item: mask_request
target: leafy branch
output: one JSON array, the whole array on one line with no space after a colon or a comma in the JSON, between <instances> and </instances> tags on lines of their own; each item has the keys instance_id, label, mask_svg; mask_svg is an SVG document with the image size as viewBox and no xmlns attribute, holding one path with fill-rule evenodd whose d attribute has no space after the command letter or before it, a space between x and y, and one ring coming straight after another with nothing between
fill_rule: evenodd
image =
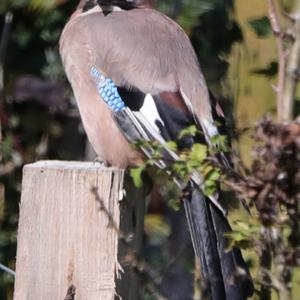
<instances>
[{"instance_id":1,"label":"leafy branch","mask_svg":"<svg viewBox=\"0 0 300 300\"><path fill-rule=\"evenodd\" d=\"M199 133L195 126L191 126L181 131L177 141L170 141L165 144L167 145L162 145L155 141L138 141L135 145L136 148L149 148L153 149L151 158L146 160L144 164L136 168L131 168L130 173L137 188L143 185L142 175L145 170L147 170L151 173L153 178L157 178L158 185L171 185L174 189L174 183L180 183L180 187L184 187L192 177L193 172L199 172L203 177L204 193L208 196L215 194L218 189L218 185L221 175L220 166L216 165L215 161L216 147L220 150L227 151L228 149L226 138L222 135L214 138L213 142L214 146L210 147L206 145L198 143L193 144L190 148L185 148L181 149L178 144L181 139L187 136L195 136ZM165 156L165 147L175 152L178 158L177 160L171 159ZM164 168L159 168L155 167L158 161L163 161L165 166Z\"/></svg>"}]
</instances>

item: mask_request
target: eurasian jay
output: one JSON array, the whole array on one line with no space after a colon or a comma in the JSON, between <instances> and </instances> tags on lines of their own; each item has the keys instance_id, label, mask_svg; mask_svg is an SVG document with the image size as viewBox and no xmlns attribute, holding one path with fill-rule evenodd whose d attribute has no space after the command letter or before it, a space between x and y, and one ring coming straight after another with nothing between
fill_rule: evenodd
<instances>
[{"instance_id":1,"label":"eurasian jay","mask_svg":"<svg viewBox=\"0 0 300 300\"><path fill-rule=\"evenodd\" d=\"M141 139L148 141L156 141L163 145L169 140L175 140L181 130L195 123L203 133L203 141L210 145L214 136L218 135L218 129L214 123L211 97L194 51L186 34L176 23L158 11L138 5L138 0L81 0L77 8L64 28L60 41L60 52L67 77L71 84L88 138L100 159L110 165L122 168L141 165L146 156L151 157L151 147L143 147L140 152L131 147L131 143ZM252 295L253 285L246 265L239 249L228 250L224 233L231 230L225 211L216 195L208 197L203 194L203 177L196 171L191 174L189 195L183 201L196 257L201 265L202 275L211 299L243 300ZM180 142L182 147L190 147L195 142L199 142L195 138L190 137ZM164 151L169 160L177 160L177 154L165 147ZM167 164L162 159L156 163L159 168L164 168ZM237 273L244 275L235 280Z\"/></svg>"}]
</instances>

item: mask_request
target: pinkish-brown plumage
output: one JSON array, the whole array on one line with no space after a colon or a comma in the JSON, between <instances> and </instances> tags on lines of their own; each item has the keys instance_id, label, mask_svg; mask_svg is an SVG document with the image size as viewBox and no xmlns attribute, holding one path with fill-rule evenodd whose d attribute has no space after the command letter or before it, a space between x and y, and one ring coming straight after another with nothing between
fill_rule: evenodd
<instances>
[{"instance_id":1,"label":"pinkish-brown plumage","mask_svg":"<svg viewBox=\"0 0 300 300\"><path fill-rule=\"evenodd\" d=\"M185 99L190 105L189 109L195 114L200 122L204 119L212 123L211 110L208 92L205 81L199 68L196 56L188 38L181 28L174 22L164 15L152 9L146 8L112 12L105 16L98 6L84 13L81 12L83 1L64 28L60 41L60 51L65 70L74 92L86 132L90 141L100 158L112 165L123 167L139 164L141 157L128 144L113 121L111 113L98 94L94 83L90 77L90 67L95 66L105 75L113 80L117 86L137 87L143 93L158 94L165 92L181 92Z\"/></svg>"}]
</instances>

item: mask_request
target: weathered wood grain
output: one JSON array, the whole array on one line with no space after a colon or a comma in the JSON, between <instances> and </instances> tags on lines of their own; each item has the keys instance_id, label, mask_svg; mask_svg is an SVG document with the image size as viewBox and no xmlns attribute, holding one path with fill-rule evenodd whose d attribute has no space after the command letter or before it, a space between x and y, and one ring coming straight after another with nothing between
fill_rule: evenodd
<instances>
[{"instance_id":1,"label":"weathered wood grain","mask_svg":"<svg viewBox=\"0 0 300 300\"><path fill-rule=\"evenodd\" d=\"M115 293L118 244L118 234L113 228L108 226L108 219L104 212L99 210L99 205L96 201L95 196L91 191L91 187L96 187L99 195L115 220L115 224L119 224L120 216L118 201L122 199L124 171L118 169L101 167L99 164L78 162L43 161L25 166L23 173L22 192L18 236L16 275L14 300L54 300L65 299L70 286L75 285L75 300L114 299Z\"/></svg>"}]
</instances>

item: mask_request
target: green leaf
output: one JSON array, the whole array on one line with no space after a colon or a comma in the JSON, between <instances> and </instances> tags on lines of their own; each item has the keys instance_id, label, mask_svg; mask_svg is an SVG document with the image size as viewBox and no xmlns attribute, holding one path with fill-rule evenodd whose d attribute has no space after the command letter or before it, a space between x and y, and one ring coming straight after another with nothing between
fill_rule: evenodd
<instances>
[{"instance_id":1,"label":"green leaf","mask_svg":"<svg viewBox=\"0 0 300 300\"><path fill-rule=\"evenodd\" d=\"M242 249L248 249L253 247L253 242L251 238L251 236L246 235L241 232L237 230L236 231L228 232L224 233L225 239L226 237L228 242L227 249L228 251L234 247L238 247Z\"/></svg>"},{"instance_id":2,"label":"green leaf","mask_svg":"<svg viewBox=\"0 0 300 300\"><path fill-rule=\"evenodd\" d=\"M189 135L190 136L195 136L197 134L198 130L196 126L195 125L191 125L193 126L190 126L184 129L179 133L178 138L180 139L185 136Z\"/></svg>"},{"instance_id":3,"label":"green leaf","mask_svg":"<svg viewBox=\"0 0 300 300\"><path fill-rule=\"evenodd\" d=\"M200 144L194 144L191 149L190 155L190 159L193 160L197 160L195 161L202 162L207 156L207 146Z\"/></svg>"},{"instance_id":4,"label":"green leaf","mask_svg":"<svg viewBox=\"0 0 300 300\"><path fill-rule=\"evenodd\" d=\"M168 206L170 207L175 211L179 211L180 207L181 207L181 203L179 199L178 198L176 199L173 198L168 201Z\"/></svg>"},{"instance_id":5,"label":"green leaf","mask_svg":"<svg viewBox=\"0 0 300 300\"><path fill-rule=\"evenodd\" d=\"M228 152L229 148L227 138L225 135L217 135L211 138L212 145L213 144L219 151L224 152Z\"/></svg>"},{"instance_id":6,"label":"green leaf","mask_svg":"<svg viewBox=\"0 0 300 300\"><path fill-rule=\"evenodd\" d=\"M233 231L231 232L227 232L223 235L226 237L238 242L244 240L246 238L245 234L241 233L243 232L237 231Z\"/></svg>"},{"instance_id":7,"label":"green leaf","mask_svg":"<svg viewBox=\"0 0 300 300\"><path fill-rule=\"evenodd\" d=\"M214 185L207 185L205 182L204 192L206 196L211 196L215 194L216 192L216 186Z\"/></svg>"},{"instance_id":8,"label":"green leaf","mask_svg":"<svg viewBox=\"0 0 300 300\"><path fill-rule=\"evenodd\" d=\"M204 175L205 179L204 184L204 190L206 195L209 196L210 196L216 193L217 192L218 182L220 178L221 174L220 170L211 166L207 166L205 169L205 173Z\"/></svg>"},{"instance_id":9,"label":"green leaf","mask_svg":"<svg viewBox=\"0 0 300 300\"><path fill-rule=\"evenodd\" d=\"M176 150L177 152L178 147L176 142L172 141L170 141L166 143L167 148L170 150L175 152Z\"/></svg>"},{"instance_id":10,"label":"green leaf","mask_svg":"<svg viewBox=\"0 0 300 300\"><path fill-rule=\"evenodd\" d=\"M188 176L191 170L190 171L189 165L184 161L179 161L181 160L174 162L173 166L172 164L172 169L173 173L177 176L179 176L179 178L184 179Z\"/></svg>"},{"instance_id":11,"label":"green leaf","mask_svg":"<svg viewBox=\"0 0 300 300\"><path fill-rule=\"evenodd\" d=\"M220 175L220 170L216 168L214 168L208 175L206 178L208 179L206 180L215 181L216 181L220 179L221 173Z\"/></svg>"},{"instance_id":12,"label":"green leaf","mask_svg":"<svg viewBox=\"0 0 300 300\"><path fill-rule=\"evenodd\" d=\"M269 20L267 16L265 16L261 18L253 19L249 20L248 22L251 27L259 37L265 37L269 36L272 32Z\"/></svg>"},{"instance_id":13,"label":"green leaf","mask_svg":"<svg viewBox=\"0 0 300 300\"><path fill-rule=\"evenodd\" d=\"M142 173L145 169L146 165L141 165L143 166L138 166L140 167L130 169L130 176L132 177L134 184L137 188L141 188L143 185L142 177Z\"/></svg>"}]
</instances>

